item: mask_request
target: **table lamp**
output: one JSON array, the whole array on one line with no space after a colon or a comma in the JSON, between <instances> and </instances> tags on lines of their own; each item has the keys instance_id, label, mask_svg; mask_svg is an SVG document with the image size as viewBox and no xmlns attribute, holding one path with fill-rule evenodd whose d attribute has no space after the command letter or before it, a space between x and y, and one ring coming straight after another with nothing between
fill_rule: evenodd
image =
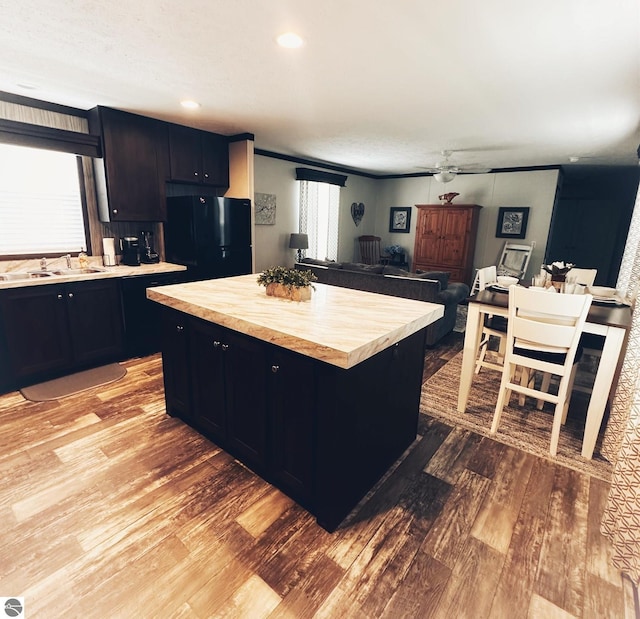
<instances>
[{"instance_id":1,"label":"table lamp","mask_svg":"<svg viewBox=\"0 0 640 619\"><path fill-rule=\"evenodd\" d=\"M297 251L297 262L300 262L302 259L302 250L309 248L308 241L308 235L304 233L291 233L289 243L289 248L296 249Z\"/></svg>"}]
</instances>

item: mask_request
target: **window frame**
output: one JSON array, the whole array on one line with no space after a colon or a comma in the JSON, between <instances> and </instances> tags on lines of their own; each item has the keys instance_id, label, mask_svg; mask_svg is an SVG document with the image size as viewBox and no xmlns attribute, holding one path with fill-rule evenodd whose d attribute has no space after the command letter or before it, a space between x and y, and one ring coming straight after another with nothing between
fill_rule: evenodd
<instances>
[{"instance_id":1,"label":"window frame","mask_svg":"<svg viewBox=\"0 0 640 619\"><path fill-rule=\"evenodd\" d=\"M91 255L91 236L87 198L86 176L84 172L83 159L81 155L76 154L76 168L78 179L78 185L83 224L84 242L85 251ZM25 254L0 254L0 260L30 260L36 257L54 258L60 256L60 252L36 252ZM68 152L61 149L55 149L39 148L39 150L52 150L56 152ZM24 144L10 143L14 146L26 146L30 148L37 148L33 146ZM0 142L4 144L8 143L3 141L0 136Z\"/></svg>"}]
</instances>

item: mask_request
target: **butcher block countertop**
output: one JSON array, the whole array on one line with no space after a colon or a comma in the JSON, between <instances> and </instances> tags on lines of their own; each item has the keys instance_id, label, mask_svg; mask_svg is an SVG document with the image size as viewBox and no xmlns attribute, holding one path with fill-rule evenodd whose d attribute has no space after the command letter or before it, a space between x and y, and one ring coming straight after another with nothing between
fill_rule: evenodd
<instances>
[{"instance_id":1,"label":"butcher block countertop","mask_svg":"<svg viewBox=\"0 0 640 619\"><path fill-rule=\"evenodd\" d=\"M442 305L349 289L316 283L311 300L302 302L267 296L264 287L258 284L256 274L156 287L147 289L147 297L161 304L233 330L342 368L348 369L427 326L443 316Z\"/></svg>"}]
</instances>

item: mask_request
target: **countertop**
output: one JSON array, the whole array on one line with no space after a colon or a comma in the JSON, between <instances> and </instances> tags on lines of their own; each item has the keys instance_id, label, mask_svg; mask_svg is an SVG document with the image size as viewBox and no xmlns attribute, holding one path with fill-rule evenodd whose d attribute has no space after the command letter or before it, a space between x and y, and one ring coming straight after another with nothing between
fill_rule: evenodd
<instances>
[{"instance_id":1,"label":"countertop","mask_svg":"<svg viewBox=\"0 0 640 619\"><path fill-rule=\"evenodd\" d=\"M257 274L149 288L146 296L156 302L236 331L345 369L350 368L432 323L443 316L443 305L315 283L311 301L297 302L267 296L264 287L257 284Z\"/></svg>"},{"instance_id":2,"label":"countertop","mask_svg":"<svg viewBox=\"0 0 640 619\"><path fill-rule=\"evenodd\" d=\"M100 279L150 275L175 272L186 271L186 266L165 262L153 264L142 264L138 266L131 266L121 265L110 267L103 267L101 258L95 258L89 257L89 263L90 267L103 269L99 272L88 274L62 275L54 275L46 277L38 277L27 279L0 281L0 290L4 289L82 281L88 281ZM0 262L0 274L9 273L35 271L39 271L39 261L28 261L14 261ZM67 265L59 260L49 260L50 267L64 271ZM75 257L72 261L72 268L79 268Z\"/></svg>"}]
</instances>

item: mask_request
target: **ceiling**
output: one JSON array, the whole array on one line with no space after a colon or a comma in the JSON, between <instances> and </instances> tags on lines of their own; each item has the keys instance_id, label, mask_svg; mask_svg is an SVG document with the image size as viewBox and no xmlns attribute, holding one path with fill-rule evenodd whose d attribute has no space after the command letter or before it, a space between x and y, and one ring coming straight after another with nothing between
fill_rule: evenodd
<instances>
[{"instance_id":1,"label":"ceiling","mask_svg":"<svg viewBox=\"0 0 640 619\"><path fill-rule=\"evenodd\" d=\"M0 90L84 109L104 105L226 134L254 133L256 148L338 165L374 174L412 174L441 161L440 150L452 150L451 164L504 168L569 164L569 157L580 157L578 164L637 165L640 135L640 3L636 0L532 0L528 2L508 0L403 0L375 3L370 0L137 0L22 0L3 3L0 25ZM275 36L292 29L302 36L306 44L295 50L278 48ZM196 99L202 106L193 112L178 105L183 98Z\"/></svg>"}]
</instances>

